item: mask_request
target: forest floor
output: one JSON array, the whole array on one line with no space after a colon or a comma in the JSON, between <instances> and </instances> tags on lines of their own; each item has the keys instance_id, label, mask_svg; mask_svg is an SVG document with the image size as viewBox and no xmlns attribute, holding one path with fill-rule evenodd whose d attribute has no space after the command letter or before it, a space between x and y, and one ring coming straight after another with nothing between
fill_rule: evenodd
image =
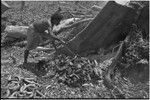
<instances>
[{"instance_id":1,"label":"forest floor","mask_svg":"<svg viewBox=\"0 0 150 100\"><path fill-rule=\"evenodd\" d=\"M149 51L149 47L148 41L145 40L141 42L135 40L128 48L127 57L129 57L125 65L126 66L130 65L132 61L133 67L129 68L127 67L124 71L120 71L118 67L123 65L116 65L118 66L115 70L114 81L115 89L108 88L103 78L108 67L111 63L112 59L116 52L111 52L107 54L103 54L100 50L99 54L94 55L87 57L74 57L74 58L66 56L62 54L56 58L53 58L53 55L49 55L53 52L47 53L42 51L32 50L28 59L29 63L26 65L26 69L21 68L23 61L23 56L25 47L21 48L21 47L14 46L6 48L1 48L1 98L149 98L149 70L147 64L149 67L149 62L145 59L145 55L141 55L145 52L147 56ZM18 25L22 25L26 24L27 25L31 24L34 18L34 21L39 20L45 18L49 18L52 13L57 10L59 4L65 12L67 10L71 11L75 11L79 9L77 5L75 5L73 1L63 2L61 3L57 2L41 1L43 2L35 1L27 1L25 7L25 11L21 12L19 6L20 2L7 2L11 5L14 5L15 9L11 9L5 12L2 16L9 16L9 22L5 22L9 25L11 21L16 21ZM97 6L103 7L106 2L98 1L93 2L91 1L83 1L79 3L84 7L89 8L94 5L99 5ZM69 33L73 30L68 30L67 32L63 32L58 35L61 39L66 40L70 37ZM44 59L42 58L48 57L51 59L47 62L43 63L38 63L39 59ZM65 14L65 18L70 18L70 14ZM137 68L139 63L141 64L142 61L142 68ZM79 12L86 12L81 8ZM124 64L122 60L119 64ZM48 47L52 47L49 44ZM136 65L136 67L133 66Z\"/></svg>"}]
</instances>

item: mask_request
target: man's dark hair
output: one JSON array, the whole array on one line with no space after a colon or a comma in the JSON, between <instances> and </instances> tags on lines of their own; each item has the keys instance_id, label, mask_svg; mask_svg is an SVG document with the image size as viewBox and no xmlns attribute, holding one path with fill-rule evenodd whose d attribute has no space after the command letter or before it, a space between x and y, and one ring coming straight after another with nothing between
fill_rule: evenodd
<instances>
[{"instance_id":1,"label":"man's dark hair","mask_svg":"<svg viewBox=\"0 0 150 100\"><path fill-rule=\"evenodd\" d=\"M33 23L33 27L35 28L35 31L42 33L50 27L50 24L48 20L40 20L42 21L37 21Z\"/></svg>"},{"instance_id":2,"label":"man's dark hair","mask_svg":"<svg viewBox=\"0 0 150 100\"><path fill-rule=\"evenodd\" d=\"M52 13L51 20L52 28L54 25L58 25L63 18L63 14L62 16L60 12L61 10L60 6L57 11L53 14Z\"/></svg>"}]
</instances>

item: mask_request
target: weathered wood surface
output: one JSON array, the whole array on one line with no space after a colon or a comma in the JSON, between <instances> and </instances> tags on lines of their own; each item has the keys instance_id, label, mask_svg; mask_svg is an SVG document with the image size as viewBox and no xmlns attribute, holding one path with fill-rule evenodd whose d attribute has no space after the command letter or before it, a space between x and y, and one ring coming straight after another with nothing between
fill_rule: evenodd
<instances>
[{"instance_id":1,"label":"weathered wood surface","mask_svg":"<svg viewBox=\"0 0 150 100\"><path fill-rule=\"evenodd\" d=\"M141 10L141 14L140 14L138 19L137 22L138 26L142 29L143 33L142 31L143 35L143 37L149 39L149 5L148 0L146 6L144 6Z\"/></svg>"},{"instance_id":2,"label":"weathered wood surface","mask_svg":"<svg viewBox=\"0 0 150 100\"><path fill-rule=\"evenodd\" d=\"M25 38L27 34L27 32L28 26L7 26L5 30L4 31L7 35L6 34L7 37L20 38Z\"/></svg>"},{"instance_id":3,"label":"weathered wood surface","mask_svg":"<svg viewBox=\"0 0 150 100\"><path fill-rule=\"evenodd\" d=\"M10 5L8 5L5 1L1 1L1 14L2 14L7 10L11 8Z\"/></svg>"},{"instance_id":4,"label":"weathered wood surface","mask_svg":"<svg viewBox=\"0 0 150 100\"><path fill-rule=\"evenodd\" d=\"M5 36L3 40L2 44L6 44L7 45L8 43L12 43L17 40L26 40L27 36L27 31L29 27L30 26L14 26L10 25L12 26L6 26L5 30L4 31ZM52 29L53 33L58 34L61 32L66 31L66 30L71 28L76 27L76 26L88 21L93 20L91 19L83 20L82 22L82 18L72 18L64 20L57 26L54 26L53 31Z\"/></svg>"},{"instance_id":5,"label":"weathered wood surface","mask_svg":"<svg viewBox=\"0 0 150 100\"><path fill-rule=\"evenodd\" d=\"M94 18L92 22L88 24L88 26L78 33L79 34L67 43L68 47L74 52L81 55L89 50L91 50L101 48L106 48L118 41L120 41L120 39L118 38L122 37L122 32L124 32L127 30L129 30L129 27L133 22L136 14L133 8L118 4L117 3L113 1L109 1L106 5L96 17ZM64 48L60 48L60 52L67 54L69 54L69 52Z\"/></svg>"},{"instance_id":6,"label":"weathered wood surface","mask_svg":"<svg viewBox=\"0 0 150 100\"><path fill-rule=\"evenodd\" d=\"M15 42L19 40L25 40L27 37L27 32L28 26L7 26L4 31L4 35L5 35L2 40L2 46L1 44L2 48L4 46L10 45Z\"/></svg>"}]
</instances>

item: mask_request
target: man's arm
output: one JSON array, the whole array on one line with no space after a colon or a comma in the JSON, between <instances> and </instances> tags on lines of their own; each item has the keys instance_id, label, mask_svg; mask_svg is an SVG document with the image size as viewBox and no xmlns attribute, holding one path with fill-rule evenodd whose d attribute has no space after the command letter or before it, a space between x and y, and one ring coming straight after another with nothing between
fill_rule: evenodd
<instances>
[{"instance_id":1,"label":"man's arm","mask_svg":"<svg viewBox=\"0 0 150 100\"><path fill-rule=\"evenodd\" d=\"M48 30L48 35L47 33L43 33L43 37L48 39L48 40L41 44L39 45L42 46L49 44L51 42L55 41L55 40L59 41L63 44L65 44L65 42L64 41L60 39L54 34L53 33L52 31Z\"/></svg>"},{"instance_id":2,"label":"man's arm","mask_svg":"<svg viewBox=\"0 0 150 100\"><path fill-rule=\"evenodd\" d=\"M57 37L52 31L51 32L49 28L48 31L49 40L50 39L59 41L63 44L65 44L65 42Z\"/></svg>"}]
</instances>

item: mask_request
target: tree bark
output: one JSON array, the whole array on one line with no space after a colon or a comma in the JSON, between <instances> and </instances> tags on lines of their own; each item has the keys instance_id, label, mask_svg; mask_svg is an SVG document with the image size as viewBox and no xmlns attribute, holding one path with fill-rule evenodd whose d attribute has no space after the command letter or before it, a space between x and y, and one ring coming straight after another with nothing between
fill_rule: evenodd
<instances>
[{"instance_id":1,"label":"tree bark","mask_svg":"<svg viewBox=\"0 0 150 100\"><path fill-rule=\"evenodd\" d=\"M3 44L0 46L4 47L12 44L16 42L17 41L21 41L26 39L27 37L27 32L28 26L7 26L4 31L5 36L3 37L2 42L1 44Z\"/></svg>"},{"instance_id":2,"label":"tree bark","mask_svg":"<svg viewBox=\"0 0 150 100\"><path fill-rule=\"evenodd\" d=\"M128 34L125 34L125 36L123 36L123 33L127 33L129 32L130 25L135 21L136 12L135 11L133 8L121 5L113 1L109 1L106 5L101 11L93 20L91 23L90 22L86 28L85 28L80 32L71 40L67 43L67 46L75 53L81 55L86 52L94 49L96 50L100 48L106 48L115 43L121 40L124 40L126 36ZM60 53L64 53L68 55L70 55L69 51L67 50L64 47L59 49L60 51ZM122 37L124 38L121 38Z\"/></svg>"},{"instance_id":3,"label":"tree bark","mask_svg":"<svg viewBox=\"0 0 150 100\"><path fill-rule=\"evenodd\" d=\"M147 3L141 10L141 12L138 18L137 23L138 27L142 29L142 31L143 37L149 39L149 1L145 1L145 3Z\"/></svg>"}]
</instances>

